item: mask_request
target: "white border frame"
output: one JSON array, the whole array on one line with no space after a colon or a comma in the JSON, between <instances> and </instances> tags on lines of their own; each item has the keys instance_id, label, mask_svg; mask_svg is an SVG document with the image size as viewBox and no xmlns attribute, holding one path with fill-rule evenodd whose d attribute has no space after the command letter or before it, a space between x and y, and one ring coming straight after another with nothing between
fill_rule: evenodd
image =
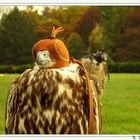
<instances>
[{"instance_id":1,"label":"white border frame","mask_svg":"<svg viewBox=\"0 0 140 140\"><path fill-rule=\"evenodd\" d=\"M63 6L67 5L67 6L71 5L76 6L140 6L140 0L106 0L106 3L105 0L0 0L0 6L26 6L30 5L37 6ZM113 140L140 140L140 134L136 134L122 135L123 134L115 135L110 134L104 135L105 134L95 135L8 135L2 134L4 135L0 135L1 139L8 140L19 140L19 136L21 140L29 139L33 139L37 140L41 138L41 139L54 140L72 139L75 140L79 139L82 140L88 139L89 140Z\"/></svg>"},{"instance_id":2,"label":"white border frame","mask_svg":"<svg viewBox=\"0 0 140 140\"><path fill-rule=\"evenodd\" d=\"M0 0L0 5L86 5L84 6L89 5L132 5L130 6L134 5L137 6L135 5L140 5L140 0Z\"/></svg>"}]
</instances>

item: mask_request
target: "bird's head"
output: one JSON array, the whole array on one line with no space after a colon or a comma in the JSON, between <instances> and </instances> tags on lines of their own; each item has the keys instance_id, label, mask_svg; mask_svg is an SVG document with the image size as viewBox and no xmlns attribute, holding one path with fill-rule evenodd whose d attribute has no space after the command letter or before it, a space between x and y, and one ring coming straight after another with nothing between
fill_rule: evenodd
<instances>
[{"instance_id":1,"label":"bird's head","mask_svg":"<svg viewBox=\"0 0 140 140\"><path fill-rule=\"evenodd\" d=\"M65 67L69 65L69 53L65 45L62 40L56 39L56 32L58 33L58 31L56 31L59 28L55 29L54 28L55 32L56 30L55 35L52 35L47 39L41 40L34 45L32 49L32 55L33 59L37 62L38 65L45 65L46 67L55 68L60 68Z\"/></svg>"},{"instance_id":2,"label":"bird's head","mask_svg":"<svg viewBox=\"0 0 140 140\"><path fill-rule=\"evenodd\" d=\"M97 63L106 62L107 62L107 54L103 51L105 50L99 50L95 53L90 54L93 56L91 57L94 57L97 62Z\"/></svg>"}]
</instances>

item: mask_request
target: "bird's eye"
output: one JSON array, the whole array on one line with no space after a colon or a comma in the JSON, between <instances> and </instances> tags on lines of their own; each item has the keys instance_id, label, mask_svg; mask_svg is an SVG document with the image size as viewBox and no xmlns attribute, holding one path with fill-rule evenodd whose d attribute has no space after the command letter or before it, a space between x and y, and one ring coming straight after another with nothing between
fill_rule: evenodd
<instances>
[{"instance_id":1,"label":"bird's eye","mask_svg":"<svg viewBox=\"0 0 140 140\"><path fill-rule=\"evenodd\" d=\"M44 54L44 56L47 56L47 54Z\"/></svg>"}]
</instances>

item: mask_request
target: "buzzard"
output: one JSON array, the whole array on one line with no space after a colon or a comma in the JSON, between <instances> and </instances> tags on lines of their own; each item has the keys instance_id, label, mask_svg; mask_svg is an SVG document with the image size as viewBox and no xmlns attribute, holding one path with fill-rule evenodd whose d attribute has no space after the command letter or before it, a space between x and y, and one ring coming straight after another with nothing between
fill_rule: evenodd
<instances>
[{"instance_id":1,"label":"buzzard","mask_svg":"<svg viewBox=\"0 0 140 140\"><path fill-rule=\"evenodd\" d=\"M92 53L81 58L80 60L83 64L87 70L89 74L90 79L93 80L97 90L97 92L100 98L103 94L103 91L105 87L107 76L108 75L109 77L108 72L107 60L108 62L107 54L103 51L105 50L99 50L95 53Z\"/></svg>"},{"instance_id":2,"label":"buzzard","mask_svg":"<svg viewBox=\"0 0 140 140\"><path fill-rule=\"evenodd\" d=\"M5 123L5 129L7 134L90 134L100 134L100 127L99 123L100 119L99 112L99 103L97 93L96 85L93 80L89 79L88 73L82 63L76 60L69 57L69 53L64 43L60 40L56 39L56 34L63 29L61 27L56 29L54 27L50 38L39 41L35 44L32 49L32 56L35 61L35 65L33 68L25 70L20 76L13 81L11 85L9 90L6 104Z\"/></svg>"},{"instance_id":3,"label":"buzzard","mask_svg":"<svg viewBox=\"0 0 140 140\"><path fill-rule=\"evenodd\" d=\"M94 89L96 97L94 95L93 97L93 101L95 97L97 102L96 104L96 108L98 116L97 120L95 121L97 126L98 126L99 130L99 133L101 133L102 129L102 108L101 97L102 97L106 82L107 76L108 75L109 77L107 62L108 61L107 54L103 51L105 50L99 50L95 53L92 53L81 58L80 60L83 64L87 70L88 73L91 80L91 84Z\"/></svg>"},{"instance_id":4,"label":"buzzard","mask_svg":"<svg viewBox=\"0 0 140 140\"><path fill-rule=\"evenodd\" d=\"M88 134L89 116L89 97L87 83L83 68L80 65L71 63L69 67L58 69L47 69L43 66L38 69L28 69L12 82L7 100L5 125L6 129L6 133L11 134ZM97 105L97 101L94 97L94 106L93 110L94 114L94 118L93 133L99 133L97 122L98 116ZM97 95L93 89L93 96Z\"/></svg>"}]
</instances>

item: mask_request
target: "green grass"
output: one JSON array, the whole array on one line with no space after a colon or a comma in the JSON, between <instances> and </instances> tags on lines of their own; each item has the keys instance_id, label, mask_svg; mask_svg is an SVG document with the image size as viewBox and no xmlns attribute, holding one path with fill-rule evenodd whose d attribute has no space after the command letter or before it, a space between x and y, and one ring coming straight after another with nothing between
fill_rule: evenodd
<instances>
[{"instance_id":1,"label":"green grass","mask_svg":"<svg viewBox=\"0 0 140 140\"><path fill-rule=\"evenodd\" d=\"M111 74L111 79L107 81L107 83L104 94L102 99L103 105L103 134L139 134L140 132L140 74Z\"/></svg>"},{"instance_id":2,"label":"green grass","mask_svg":"<svg viewBox=\"0 0 140 140\"><path fill-rule=\"evenodd\" d=\"M5 118L5 111L6 99L8 91L8 90L13 79L19 75L13 74L0 74L0 134L4 134L5 132L4 124Z\"/></svg>"},{"instance_id":3,"label":"green grass","mask_svg":"<svg viewBox=\"0 0 140 140\"><path fill-rule=\"evenodd\" d=\"M104 94L102 98L103 106L103 110L102 108L103 114L103 129L102 133L105 134L139 134L140 132L140 74L110 74L111 79L107 81L107 82ZM0 75L0 134L4 134L4 124L5 104L6 100L7 92L9 88L10 84L14 78L18 76L19 75L7 74L2 75L4 76Z\"/></svg>"}]
</instances>

